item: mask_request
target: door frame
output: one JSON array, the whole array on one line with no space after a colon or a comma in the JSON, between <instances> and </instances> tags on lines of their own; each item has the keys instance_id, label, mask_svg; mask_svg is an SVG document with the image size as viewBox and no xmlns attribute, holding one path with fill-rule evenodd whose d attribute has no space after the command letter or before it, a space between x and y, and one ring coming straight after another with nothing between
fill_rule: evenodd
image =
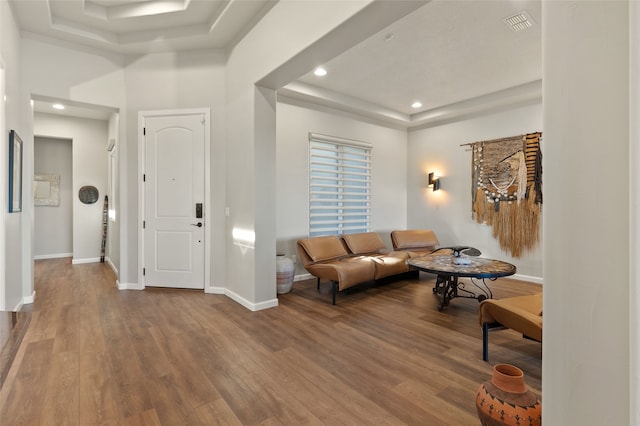
<instances>
[{"instance_id":1,"label":"door frame","mask_svg":"<svg viewBox=\"0 0 640 426\"><path fill-rule=\"evenodd\" d=\"M138 232L138 284L137 288L142 289L146 288L143 272L145 247L143 225L145 214L145 189L143 178L145 167L145 142L144 127L146 118L167 116L194 115L204 115L205 119L204 134L204 209L205 224L211 219L210 184L210 154L211 150L210 135L211 129L210 108L193 108L191 109L179 109L148 111L139 111L138 116L138 166L137 170L138 192L138 218L137 222ZM210 267L211 237L210 226L205 226L204 239L204 293L210 285Z\"/></svg>"}]
</instances>

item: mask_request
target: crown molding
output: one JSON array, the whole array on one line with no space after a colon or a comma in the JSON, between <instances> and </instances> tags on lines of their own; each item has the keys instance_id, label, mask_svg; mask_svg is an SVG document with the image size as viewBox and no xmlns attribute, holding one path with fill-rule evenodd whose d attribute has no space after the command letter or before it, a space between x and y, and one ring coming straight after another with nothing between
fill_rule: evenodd
<instances>
[{"instance_id":1,"label":"crown molding","mask_svg":"<svg viewBox=\"0 0 640 426\"><path fill-rule=\"evenodd\" d=\"M542 102L542 79L534 81L436 108L409 115L347 95L300 82L293 82L278 90L278 100L287 98L301 101L305 103L348 113L395 128L402 128L413 130L436 126L493 112Z\"/></svg>"}]
</instances>

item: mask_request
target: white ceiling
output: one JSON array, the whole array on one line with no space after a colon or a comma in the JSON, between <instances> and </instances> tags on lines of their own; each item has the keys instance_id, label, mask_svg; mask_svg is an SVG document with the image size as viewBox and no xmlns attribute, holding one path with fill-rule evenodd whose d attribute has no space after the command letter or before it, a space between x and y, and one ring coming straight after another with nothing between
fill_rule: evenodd
<instances>
[{"instance_id":1,"label":"white ceiling","mask_svg":"<svg viewBox=\"0 0 640 426\"><path fill-rule=\"evenodd\" d=\"M103 106L67 100L62 100L51 97L35 95L32 95L32 99L33 109L35 112L58 115L72 117L77 117L105 121L109 120L112 114L118 112L117 108ZM59 109L52 107L57 104L62 105L65 109Z\"/></svg>"},{"instance_id":2,"label":"white ceiling","mask_svg":"<svg viewBox=\"0 0 640 426\"><path fill-rule=\"evenodd\" d=\"M428 124L492 108L500 108L541 99L541 2L526 0L443 0L430 2L324 65L329 74L321 78L309 73L278 92L282 96L341 109L406 127ZM208 48L229 49L276 3L265 0L9 0L26 37L31 33L129 55ZM528 12L535 24L521 32L513 32L502 20L521 11ZM424 105L417 109L410 107L415 100Z\"/></svg>"},{"instance_id":3,"label":"white ceiling","mask_svg":"<svg viewBox=\"0 0 640 426\"><path fill-rule=\"evenodd\" d=\"M145 54L153 52L202 49L224 49L236 42L276 3L272 0L9 0L23 31L125 54Z\"/></svg>"},{"instance_id":4,"label":"white ceiling","mask_svg":"<svg viewBox=\"0 0 640 426\"><path fill-rule=\"evenodd\" d=\"M500 108L541 99L542 56L541 51L541 1L515 0L476 0L472 1L431 1L323 66L329 74L318 78L311 71L286 87L282 92L287 96L339 108L410 127L490 108ZM516 33L502 21L522 11L527 12L534 26ZM416 109L411 106L414 101L422 102L422 107Z\"/></svg>"},{"instance_id":5,"label":"white ceiling","mask_svg":"<svg viewBox=\"0 0 640 426\"><path fill-rule=\"evenodd\" d=\"M539 25L517 33L507 27L501 20L526 8L539 21L540 3L528 1L432 1L324 66L329 73L321 79L310 73L300 79L304 83L315 85L377 104L407 114L413 114L417 111L411 108L412 102L420 100L424 107L418 111L427 110L537 80L541 75L541 34Z\"/></svg>"}]
</instances>

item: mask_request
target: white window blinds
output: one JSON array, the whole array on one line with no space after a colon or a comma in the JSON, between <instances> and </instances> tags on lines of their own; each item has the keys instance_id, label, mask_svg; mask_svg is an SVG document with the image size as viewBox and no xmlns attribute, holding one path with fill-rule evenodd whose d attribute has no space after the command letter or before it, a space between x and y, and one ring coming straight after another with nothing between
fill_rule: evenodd
<instances>
[{"instance_id":1,"label":"white window blinds","mask_svg":"<svg viewBox=\"0 0 640 426\"><path fill-rule=\"evenodd\" d=\"M313 236L342 234L347 233L368 232L370 228L371 202L371 144L319 134L309 133L309 235Z\"/></svg>"}]
</instances>

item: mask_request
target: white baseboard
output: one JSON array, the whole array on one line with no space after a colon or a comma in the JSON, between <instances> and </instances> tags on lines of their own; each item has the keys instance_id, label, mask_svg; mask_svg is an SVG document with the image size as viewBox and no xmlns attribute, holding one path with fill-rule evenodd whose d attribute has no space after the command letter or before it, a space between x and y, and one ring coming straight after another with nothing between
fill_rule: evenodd
<instances>
[{"instance_id":1,"label":"white baseboard","mask_svg":"<svg viewBox=\"0 0 640 426\"><path fill-rule=\"evenodd\" d=\"M278 307L278 300L277 298L270 300L264 302L256 303L251 302L235 293L225 288L225 295L246 308L252 311L257 311L274 307Z\"/></svg>"},{"instance_id":2,"label":"white baseboard","mask_svg":"<svg viewBox=\"0 0 640 426\"><path fill-rule=\"evenodd\" d=\"M110 267L112 269L116 276L117 278L119 275L118 271L117 269L109 257L107 257L106 256L105 261Z\"/></svg>"},{"instance_id":3,"label":"white baseboard","mask_svg":"<svg viewBox=\"0 0 640 426\"><path fill-rule=\"evenodd\" d=\"M208 286L210 287L205 287L204 292L207 294L220 294L224 295L225 293L225 289L224 287L220 287Z\"/></svg>"},{"instance_id":4,"label":"white baseboard","mask_svg":"<svg viewBox=\"0 0 640 426\"><path fill-rule=\"evenodd\" d=\"M35 260L54 259L72 257L74 253L59 253L57 254L36 255L35 254L34 259Z\"/></svg>"},{"instance_id":5,"label":"white baseboard","mask_svg":"<svg viewBox=\"0 0 640 426\"><path fill-rule=\"evenodd\" d=\"M116 285L119 290L144 290L145 287L136 283L120 283L117 279L116 281Z\"/></svg>"},{"instance_id":6,"label":"white baseboard","mask_svg":"<svg viewBox=\"0 0 640 426\"><path fill-rule=\"evenodd\" d=\"M207 294L218 294L226 296L248 309L252 311L257 311L278 306L278 300L277 298L258 303L254 303L249 301L236 293L222 287L207 286L203 291ZM119 290L143 290L146 288L136 283L121 283L116 280L116 285Z\"/></svg>"},{"instance_id":7,"label":"white baseboard","mask_svg":"<svg viewBox=\"0 0 640 426\"><path fill-rule=\"evenodd\" d=\"M36 291L34 289L31 296L27 296L23 298L23 303L26 304L30 304L34 303L36 295Z\"/></svg>"},{"instance_id":8,"label":"white baseboard","mask_svg":"<svg viewBox=\"0 0 640 426\"><path fill-rule=\"evenodd\" d=\"M278 302L277 298L270 300L264 302L256 303L251 302L235 293L223 287L218 287L210 286L205 288L205 293L210 294L217 294L224 295L248 309L252 311L257 311L274 307L278 307Z\"/></svg>"},{"instance_id":9,"label":"white baseboard","mask_svg":"<svg viewBox=\"0 0 640 426\"><path fill-rule=\"evenodd\" d=\"M294 280L294 282L303 281L311 279L315 279L316 277L308 273L305 274L295 275Z\"/></svg>"},{"instance_id":10,"label":"white baseboard","mask_svg":"<svg viewBox=\"0 0 640 426\"><path fill-rule=\"evenodd\" d=\"M543 278L539 277L528 276L526 275L516 274L511 277L514 279L542 285L543 283Z\"/></svg>"},{"instance_id":11,"label":"white baseboard","mask_svg":"<svg viewBox=\"0 0 640 426\"><path fill-rule=\"evenodd\" d=\"M98 256L97 258L93 258L77 259L74 258L72 261L73 266L74 265L79 264L96 263L100 262L100 258Z\"/></svg>"},{"instance_id":12,"label":"white baseboard","mask_svg":"<svg viewBox=\"0 0 640 426\"><path fill-rule=\"evenodd\" d=\"M34 303L36 294L35 289L32 294L33 295L23 297L23 298L13 309L14 312L20 311L25 304L30 304Z\"/></svg>"},{"instance_id":13,"label":"white baseboard","mask_svg":"<svg viewBox=\"0 0 640 426\"><path fill-rule=\"evenodd\" d=\"M525 275L519 274L514 274L511 278L527 282L538 284L543 284L543 278ZM303 281L317 278L312 275L307 273L308 274L302 274L294 276L294 282Z\"/></svg>"}]
</instances>

